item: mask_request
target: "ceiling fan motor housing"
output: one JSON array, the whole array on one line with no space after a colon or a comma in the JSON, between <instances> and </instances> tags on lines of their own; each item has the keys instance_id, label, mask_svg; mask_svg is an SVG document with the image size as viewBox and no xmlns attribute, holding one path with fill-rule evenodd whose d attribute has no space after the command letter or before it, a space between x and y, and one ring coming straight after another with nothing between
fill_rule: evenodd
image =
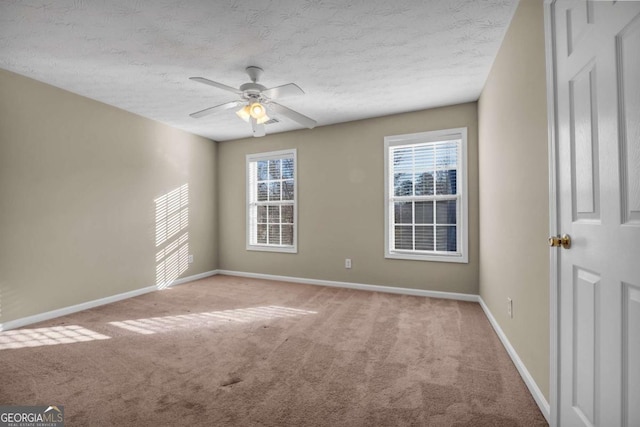
<instances>
[{"instance_id":1,"label":"ceiling fan motor housing","mask_svg":"<svg viewBox=\"0 0 640 427\"><path fill-rule=\"evenodd\" d=\"M246 83L241 85L239 89L243 92L243 97L246 99L252 99L259 98L261 94L266 88L266 87L260 84L256 83Z\"/></svg>"}]
</instances>

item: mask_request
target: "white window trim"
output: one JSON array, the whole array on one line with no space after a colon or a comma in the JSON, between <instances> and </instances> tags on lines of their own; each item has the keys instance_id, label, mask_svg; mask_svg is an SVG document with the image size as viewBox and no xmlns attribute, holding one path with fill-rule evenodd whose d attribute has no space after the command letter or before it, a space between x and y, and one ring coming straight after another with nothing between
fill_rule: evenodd
<instances>
[{"instance_id":1,"label":"white window trim","mask_svg":"<svg viewBox=\"0 0 640 427\"><path fill-rule=\"evenodd\" d=\"M245 205L246 217L246 250L288 253L297 253L298 203L297 154L297 149L284 150L261 153L247 154L246 159L245 171L246 181L245 187L246 193L246 201ZM288 156L293 156L294 164L293 176L294 182L294 194L293 205L294 209L293 216L293 245L278 245L280 246L265 244L251 244L250 193L250 163L256 161L280 159Z\"/></svg>"},{"instance_id":2,"label":"white window trim","mask_svg":"<svg viewBox=\"0 0 640 427\"><path fill-rule=\"evenodd\" d=\"M463 263L468 263L468 191L467 178L468 174L467 157L467 127L457 128L402 135L388 136L384 138L384 210L385 258L396 259ZM457 228L458 252L454 253L444 252L431 252L427 254L419 254L412 251L390 250L391 215L389 197L393 190L393 183L389 176L390 166L389 149L395 146L419 143L443 141L448 139L460 139L460 157L458 177L458 183L460 194L460 223Z\"/></svg>"}]
</instances>

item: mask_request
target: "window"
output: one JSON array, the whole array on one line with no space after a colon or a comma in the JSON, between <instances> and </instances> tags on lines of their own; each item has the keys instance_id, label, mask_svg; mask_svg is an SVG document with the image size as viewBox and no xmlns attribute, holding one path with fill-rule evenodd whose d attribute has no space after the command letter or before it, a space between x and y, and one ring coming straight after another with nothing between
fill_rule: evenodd
<instances>
[{"instance_id":1,"label":"window","mask_svg":"<svg viewBox=\"0 0 640 427\"><path fill-rule=\"evenodd\" d=\"M385 137L385 257L405 259L468 263L467 245L466 141L467 137L467 128L445 130Z\"/></svg>"},{"instance_id":2,"label":"window","mask_svg":"<svg viewBox=\"0 0 640 427\"><path fill-rule=\"evenodd\" d=\"M296 149L273 152L247 155L247 250L259 250L281 252L297 252L297 216Z\"/></svg>"}]
</instances>

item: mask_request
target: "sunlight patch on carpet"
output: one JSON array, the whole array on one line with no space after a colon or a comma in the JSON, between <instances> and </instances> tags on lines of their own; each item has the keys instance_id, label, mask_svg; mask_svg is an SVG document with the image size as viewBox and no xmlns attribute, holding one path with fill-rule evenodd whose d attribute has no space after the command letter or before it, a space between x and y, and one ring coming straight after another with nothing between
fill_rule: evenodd
<instances>
[{"instance_id":1,"label":"sunlight patch on carpet","mask_svg":"<svg viewBox=\"0 0 640 427\"><path fill-rule=\"evenodd\" d=\"M110 339L110 337L90 330L77 325L71 325L67 326L58 326L45 328L13 330L0 333L0 350L21 348L74 343Z\"/></svg>"},{"instance_id":2,"label":"sunlight patch on carpet","mask_svg":"<svg viewBox=\"0 0 640 427\"><path fill-rule=\"evenodd\" d=\"M257 307L217 311L171 316L148 318L111 322L108 324L141 334L151 334L173 330L206 327L214 325L233 323L243 323L289 317L294 317L312 314L317 314L317 312L313 311L277 306L263 306Z\"/></svg>"}]
</instances>

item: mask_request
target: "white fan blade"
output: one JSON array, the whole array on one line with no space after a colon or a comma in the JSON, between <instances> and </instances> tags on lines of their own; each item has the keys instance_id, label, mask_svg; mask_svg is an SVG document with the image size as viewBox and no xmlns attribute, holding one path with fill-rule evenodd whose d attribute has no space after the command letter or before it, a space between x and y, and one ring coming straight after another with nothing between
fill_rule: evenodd
<instances>
[{"instance_id":1,"label":"white fan blade","mask_svg":"<svg viewBox=\"0 0 640 427\"><path fill-rule=\"evenodd\" d=\"M277 114L280 114L310 129L315 127L317 123L316 121L302 114L288 108L280 104L273 102L269 102L269 108Z\"/></svg>"},{"instance_id":2,"label":"white fan blade","mask_svg":"<svg viewBox=\"0 0 640 427\"><path fill-rule=\"evenodd\" d=\"M256 119L252 117L251 116L251 121L253 133L254 138L255 137L261 137L266 135L265 128L264 124L258 124Z\"/></svg>"},{"instance_id":3,"label":"white fan blade","mask_svg":"<svg viewBox=\"0 0 640 427\"><path fill-rule=\"evenodd\" d=\"M232 108L236 107L242 104L242 101L232 101L227 103L208 108L191 114L189 115L194 118L198 118L221 111Z\"/></svg>"},{"instance_id":4,"label":"white fan blade","mask_svg":"<svg viewBox=\"0 0 640 427\"><path fill-rule=\"evenodd\" d=\"M290 96L301 95L305 93L300 87L293 83L292 83L272 88L266 89L261 94L271 99L276 99Z\"/></svg>"},{"instance_id":5,"label":"white fan blade","mask_svg":"<svg viewBox=\"0 0 640 427\"><path fill-rule=\"evenodd\" d=\"M191 77L188 79L195 81L225 90L239 95L243 93L239 90L230 86L217 82L201 77Z\"/></svg>"}]
</instances>

